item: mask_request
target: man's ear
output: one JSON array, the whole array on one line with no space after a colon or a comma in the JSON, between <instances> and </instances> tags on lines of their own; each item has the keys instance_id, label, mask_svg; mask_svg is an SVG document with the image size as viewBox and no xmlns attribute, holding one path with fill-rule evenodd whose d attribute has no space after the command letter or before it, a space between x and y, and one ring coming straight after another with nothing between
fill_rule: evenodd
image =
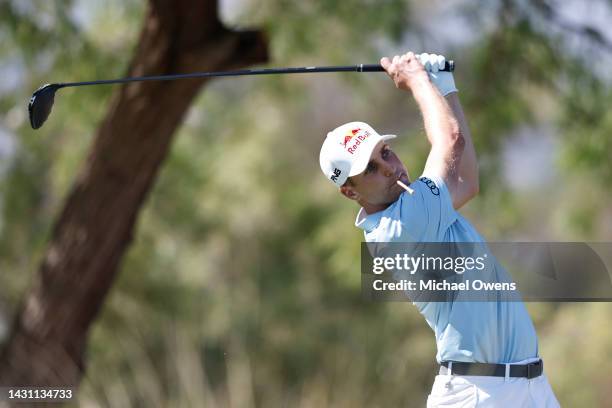
<instances>
[{"instance_id":1,"label":"man's ear","mask_svg":"<svg viewBox=\"0 0 612 408\"><path fill-rule=\"evenodd\" d=\"M360 197L359 193L355 191L353 186L349 185L344 185L339 188L341 194L348 198L352 200L358 201Z\"/></svg>"}]
</instances>

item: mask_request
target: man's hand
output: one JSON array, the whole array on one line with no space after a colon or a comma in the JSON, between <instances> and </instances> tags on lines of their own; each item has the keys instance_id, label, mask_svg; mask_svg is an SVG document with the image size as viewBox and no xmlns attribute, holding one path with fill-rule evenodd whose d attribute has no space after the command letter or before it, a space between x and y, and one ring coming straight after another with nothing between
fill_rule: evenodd
<instances>
[{"instance_id":1,"label":"man's hand","mask_svg":"<svg viewBox=\"0 0 612 408\"><path fill-rule=\"evenodd\" d=\"M445 57L441 55L423 53L416 56L417 59L421 62L428 73L429 77L443 97L453 92L457 92L452 72L440 71L445 64Z\"/></svg>"},{"instance_id":2,"label":"man's hand","mask_svg":"<svg viewBox=\"0 0 612 408\"><path fill-rule=\"evenodd\" d=\"M414 53L409 52L401 56L394 56L392 60L386 57L382 58L380 62L381 65L394 82L397 88L407 90L411 90L415 85L424 81L428 82L429 79L424 67L418 60Z\"/></svg>"}]
</instances>

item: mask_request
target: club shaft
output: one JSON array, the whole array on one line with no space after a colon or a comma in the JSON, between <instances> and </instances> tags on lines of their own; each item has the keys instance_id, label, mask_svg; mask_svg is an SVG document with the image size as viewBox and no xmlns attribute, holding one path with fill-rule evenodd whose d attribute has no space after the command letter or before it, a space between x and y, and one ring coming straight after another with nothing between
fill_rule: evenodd
<instances>
[{"instance_id":1,"label":"club shaft","mask_svg":"<svg viewBox=\"0 0 612 408\"><path fill-rule=\"evenodd\" d=\"M274 68L249 69L229 71L205 72L182 74L133 77L115 79L55 84L58 88L106 84L112 84L147 81L161 81L182 79L214 77L235 76L262 75L277 74L317 73L338 72L384 72L384 69L378 64L358 64L360 65L340 66L304 67ZM447 61L443 71L452 71L455 64L451 61Z\"/></svg>"}]
</instances>

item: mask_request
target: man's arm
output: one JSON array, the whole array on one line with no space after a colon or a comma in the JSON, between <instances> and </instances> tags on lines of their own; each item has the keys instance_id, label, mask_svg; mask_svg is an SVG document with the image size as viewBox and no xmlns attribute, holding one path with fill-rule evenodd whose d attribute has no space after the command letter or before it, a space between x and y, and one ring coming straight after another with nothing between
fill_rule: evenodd
<instances>
[{"instance_id":1,"label":"man's arm","mask_svg":"<svg viewBox=\"0 0 612 408\"><path fill-rule=\"evenodd\" d=\"M425 166L425 172L443 178L451 195L453 205L456 209L462 204L459 200L460 196L458 192L460 163L465 144L465 139L461 133L459 123L448 103L430 80L422 64L418 61L413 53L409 52L401 57L395 56L391 62L388 58L381 59L381 63L398 88L411 91L418 105L423 117L427 137L432 147Z\"/></svg>"},{"instance_id":2,"label":"man's arm","mask_svg":"<svg viewBox=\"0 0 612 408\"><path fill-rule=\"evenodd\" d=\"M457 190L457 197L452 200L456 210L459 208L479 193L479 183L478 166L476 154L472 139L470 130L465 117L457 92L452 92L446 96L447 102L454 113L459 125L461 133L465 140L465 145L462 156L460 160L458 185Z\"/></svg>"}]
</instances>

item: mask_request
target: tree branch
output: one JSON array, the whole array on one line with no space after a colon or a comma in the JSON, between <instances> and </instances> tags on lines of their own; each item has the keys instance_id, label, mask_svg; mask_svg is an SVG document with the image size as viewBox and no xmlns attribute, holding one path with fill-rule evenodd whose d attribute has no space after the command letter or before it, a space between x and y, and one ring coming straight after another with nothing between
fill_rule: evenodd
<instances>
[{"instance_id":1,"label":"tree branch","mask_svg":"<svg viewBox=\"0 0 612 408\"><path fill-rule=\"evenodd\" d=\"M89 330L99 312L116 276L123 257L132 239L139 212L168 153L172 138L206 79L131 83L121 86L113 96L107 114L97 129L94 142L69 194L53 229L51 238L38 272L14 322L9 340L0 354L0 385L78 386L85 368L84 354ZM262 33L255 31L233 32L223 27L218 19L216 0L150 0L138 45L127 75L153 75L182 72L232 69L267 60L267 41Z\"/></svg>"}]
</instances>

